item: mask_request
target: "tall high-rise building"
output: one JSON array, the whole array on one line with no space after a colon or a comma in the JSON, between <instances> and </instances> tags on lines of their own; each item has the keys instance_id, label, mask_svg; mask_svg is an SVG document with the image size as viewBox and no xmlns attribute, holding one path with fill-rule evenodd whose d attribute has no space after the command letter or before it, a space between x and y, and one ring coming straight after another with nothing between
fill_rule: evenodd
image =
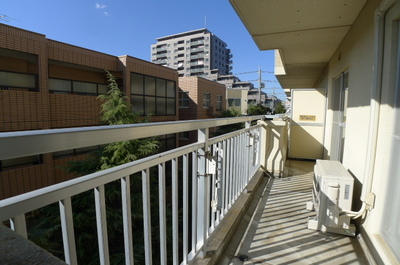
<instances>
[{"instance_id":1,"label":"tall high-rise building","mask_svg":"<svg viewBox=\"0 0 400 265\"><path fill-rule=\"evenodd\" d=\"M179 72L179 77L199 76L207 78L210 78L211 71L218 70L220 75L226 75L231 74L232 66L232 55L230 49L227 48L227 44L208 30L206 28L185 32L168 36L157 38L157 43L152 45L151 46L151 62L175 69Z\"/></svg>"}]
</instances>

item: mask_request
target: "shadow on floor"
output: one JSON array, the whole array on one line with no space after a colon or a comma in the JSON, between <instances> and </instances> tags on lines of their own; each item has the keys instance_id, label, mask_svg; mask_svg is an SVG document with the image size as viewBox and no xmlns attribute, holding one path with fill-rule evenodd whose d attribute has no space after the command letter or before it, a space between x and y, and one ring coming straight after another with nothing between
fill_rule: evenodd
<instances>
[{"instance_id":1,"label":"shadow on floor","mask_svg":"<svg viewBox=\"0 0 400 265\"><path fill-rule=\"evenodd\" d=\"M358 239L335 234L325 233L307 229L308 217L312 217L316 214L306 210L306 202L312 200L311 194L314 162L289 160L287 174L284 178L269 178L253 216L251 222L234 255L228 263L220 263L233 265L246 264L334 264L370 264L362 248ZM225 262L229 259L225 258Z\"/></svg>"}]
</instances>

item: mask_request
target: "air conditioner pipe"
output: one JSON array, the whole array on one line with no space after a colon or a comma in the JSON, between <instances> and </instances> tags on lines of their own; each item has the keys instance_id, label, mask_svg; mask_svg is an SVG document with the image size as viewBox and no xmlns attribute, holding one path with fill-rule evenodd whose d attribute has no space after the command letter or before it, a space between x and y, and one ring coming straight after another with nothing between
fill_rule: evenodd
<instances>
[{"instance_id":1,"label":"air conditioner pipe","mask_svg":"<svg viewBox=\"0 0 400 265\"><path fill-rule=\"evenodd\" d=\"M381 101L382 83L383 61L384 36L385 22L385 16L388 9L399 0L387 0L381 2L375 13L374 53L373 76L373 82L371 92L370 115L371 119L370 119L366 160L364 176L366 176L366 180L363 186L361 198L363 204L361 208L358 212L346 211L342 213L352 215L352 219L355 219L365 215L366 211L372 209L373 203L369 199L367 203L367 197L372 193L373 177L375 169L375 164L377 149L380 109Z\"/></svg>"}]
</instances>

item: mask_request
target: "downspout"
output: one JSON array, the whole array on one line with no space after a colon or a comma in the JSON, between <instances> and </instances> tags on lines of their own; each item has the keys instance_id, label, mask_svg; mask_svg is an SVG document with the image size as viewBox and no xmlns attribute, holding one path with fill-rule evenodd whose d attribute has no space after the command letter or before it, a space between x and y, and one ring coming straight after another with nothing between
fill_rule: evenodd
<instances>
[{"instance_id":1,"label":"downspout","mask_svg":"<svg viewBox=\"0 0 400 265\"><path fill-rule=\"evenodd\" d=\"M367 155L366 159L364 176L366 176L362 191L361 198L363 204L361 208L358 212L348 211L344 211L345 214L355 219L361 216L365 216L366 212L372 209L374 205L375 195L372 193L373 177L375 169L375 165L377 149L379 126L379 122L381 99L382 85L383 63L384 38L385 22L385 16L388 9L397 2L394 0L387 0L381 2L381 3L375 12L375 22L374 45L373 83L372 86L370 108L370 119L367 150Z\"/></svg>"}]
</instances>

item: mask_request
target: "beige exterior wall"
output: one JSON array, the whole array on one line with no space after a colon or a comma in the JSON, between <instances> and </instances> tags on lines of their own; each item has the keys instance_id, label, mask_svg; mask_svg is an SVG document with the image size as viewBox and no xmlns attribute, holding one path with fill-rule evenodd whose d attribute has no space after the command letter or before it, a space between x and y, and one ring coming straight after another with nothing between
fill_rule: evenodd
<instances>
[{"instance_id":1,"label":"beige exterior wall","mask_svg":"<svg viewBox=\"0 0 400 265\"><path fill-rule=\"evenodd\" d=\"M368 162L371 155L369 134L371 133L370 124L372 118L371 109L371 91L373 87L375 66L374 65L374 57L376 44L375 29L375 12L378 7L378 1L367 1L367 3L345 38L332 57L326 71L320 78L315 88L328 88L328 102L326 130L324 144L326 151L324 157L329 160L331 151L333 88L334 80L340 73L348 71L349 75L347 115L343 161L344 165L356 179L353 201L353 210L358 211L361 205L362 188L367 186ZM397 58L398 19L400 19L400 4L396 3L387 13L385 19L385 36L383 58L383 69L381 103L379 107L379 118L377 142L377 149L374 164L372 191L376 196L375 206L364 221L357 220L372 246L379 254L384 264L397 264L393 255L381 235L384 218L383 214L386 206L392 198L386 198L387 189L390 184L389 168L391 159L399 160L391 155L392 137L395 123L394 110L394 99L395 95L398 57Z\"/></svg>"},{"instance_id":2,"label":"beige exterior wall","mask_svg":"<svg viewBox=\"0 0 400 265\"><path fill-rule=\"evenodd\" d=\"M247 114L247 110L248 102L247 104L248 98L248 90L242 89L230 89L232 90L227 90L227 99L229 102L229 99L240 99L240 106L235 107L233 108L237 110L242 114ZM227 103L227 108L229 108L229 106Z\"/></svg>"}]
</instances>

